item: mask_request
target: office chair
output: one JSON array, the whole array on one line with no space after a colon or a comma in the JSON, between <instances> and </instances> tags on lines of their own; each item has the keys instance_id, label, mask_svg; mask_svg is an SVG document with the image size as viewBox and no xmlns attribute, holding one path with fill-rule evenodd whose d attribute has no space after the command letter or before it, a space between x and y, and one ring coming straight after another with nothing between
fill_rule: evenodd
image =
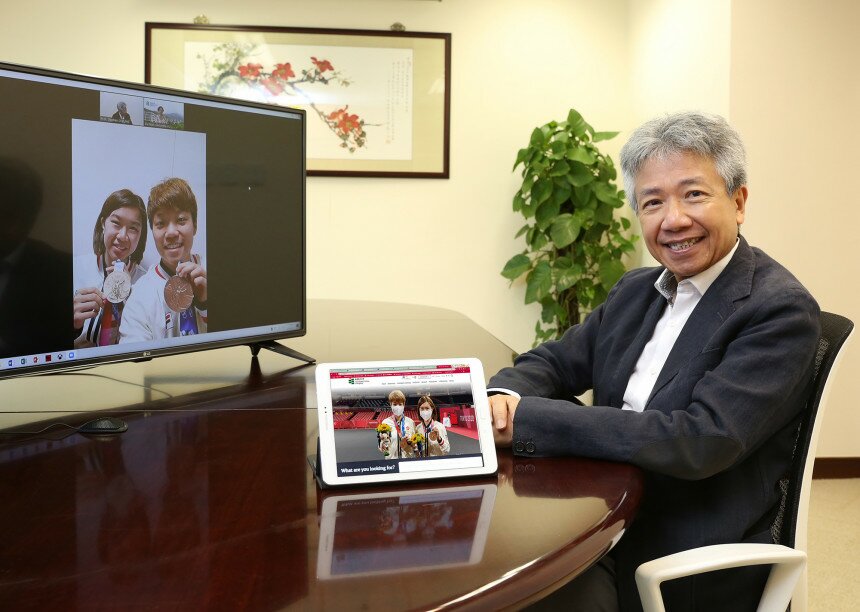
<instances>
[{"instance_id":1,"label":"office chair","mask_svg":"<svg viewBox=\"0 0 860 612\"><path fill-rule=\"evenodd\" d=\"M759 612L784 612L791 601L793 612L807 612L807 584L806 561L808 509L814 460L826 397L841 351L853 330L853 321L836 314L821 312L821 334L813 365L814 371L806 410L801 418L789 471L779 484L783 494L778 514L772 526L773 544L740 543L705 546L662 557L640 565L635 576L644 612L661 612L665 611L659 586L664 581L722 569L761 564L773 564L758 608Z\"/></svg>"}]
</instances>

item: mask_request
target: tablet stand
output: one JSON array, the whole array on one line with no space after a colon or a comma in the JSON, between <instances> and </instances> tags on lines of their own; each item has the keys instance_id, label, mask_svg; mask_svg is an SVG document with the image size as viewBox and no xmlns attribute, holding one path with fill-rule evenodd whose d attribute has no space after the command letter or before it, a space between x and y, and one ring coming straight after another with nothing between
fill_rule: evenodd
<instances>
[{"instance_id":1,"label":"tablet stand","mask_svg":"<svg viewBox=\"0 0 860 612\"><path fill-rule=\"evenodd\" d=\"M306 458L311 468L319 488L324 489L331 488L327 484L323 482L321 472L320 444L320 440L318 436L316 447L316 455L311 455Z\"/></svg>"}]
</instances>

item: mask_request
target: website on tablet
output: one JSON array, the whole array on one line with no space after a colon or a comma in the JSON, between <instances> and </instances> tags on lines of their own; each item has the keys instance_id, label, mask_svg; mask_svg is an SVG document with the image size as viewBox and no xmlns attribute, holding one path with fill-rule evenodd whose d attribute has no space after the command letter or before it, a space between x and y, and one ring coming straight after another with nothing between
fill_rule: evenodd
<instances>
[{"instance_id":1,"label":"website on tablet","mask_svg":"<svg viewBox=\"0 0 860 612\"><path fill-rule=\"evenodd\" d=\"M484 466L472 391L472 372L468 364L453 362L449 364L411 365L333 369L329 372L337 475L343 477L479 468Z\"/></svg>"}]
</instances>

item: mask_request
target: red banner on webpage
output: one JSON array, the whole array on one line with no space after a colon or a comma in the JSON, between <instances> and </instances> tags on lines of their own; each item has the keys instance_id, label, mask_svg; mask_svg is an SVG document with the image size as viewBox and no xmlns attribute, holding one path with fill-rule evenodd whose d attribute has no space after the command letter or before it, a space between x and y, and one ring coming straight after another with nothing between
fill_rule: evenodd
<instances>
[{"instance_id":1,"label":"red banner on webpage","mask_svg":"<svg viewBox=\"0 0 860 612\"><path fill-rule=\"evenodd\" d=\"M435 376L451 374L470 374L470 367L463 367L437 366L442 369L407 371L382 371L378 372L366 371L340 372L330 372L330 379L358 378L393 377L416 376L426 376L430 377Z\"/></svg>"}]
</instances>

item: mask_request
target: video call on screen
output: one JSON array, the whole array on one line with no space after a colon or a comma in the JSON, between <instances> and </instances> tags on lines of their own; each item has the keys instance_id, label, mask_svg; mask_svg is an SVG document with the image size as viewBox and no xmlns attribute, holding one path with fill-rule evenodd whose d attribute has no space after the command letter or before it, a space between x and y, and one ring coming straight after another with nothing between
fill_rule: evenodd
<instances>
[{"instance_id":1,"label":"video call on screen","mask_svg":"<svg viewBox=\"0 0 860 612\"><path fill-rule=\"evenodd\" d=\"M0 357L69 350L77 335L72 325L73 261L92 253L93 227L102 204L110 193L126 187L141 196L145 207L151 186L173 175L188 179L198 199L198 224L193 251L203 250L208 282L208 332L246 329L304 320L304 162L303 121L272 115L206 105L206 101L167 99L160 105L157 92L88 89L70 81L62 85L0 76L0 94L4 116L0 141L0 207L4 220L0 235L0 259L4 261L0 276ZM104 108L118 98L127 99L132 124L107 121ZM172 124L159 124L156 114L166 107L175 111ZM151 265L160 259L155 249L148 245L143 260ZM14 267L4 262L11 253Z\"/></svg>"}]
</instances>

